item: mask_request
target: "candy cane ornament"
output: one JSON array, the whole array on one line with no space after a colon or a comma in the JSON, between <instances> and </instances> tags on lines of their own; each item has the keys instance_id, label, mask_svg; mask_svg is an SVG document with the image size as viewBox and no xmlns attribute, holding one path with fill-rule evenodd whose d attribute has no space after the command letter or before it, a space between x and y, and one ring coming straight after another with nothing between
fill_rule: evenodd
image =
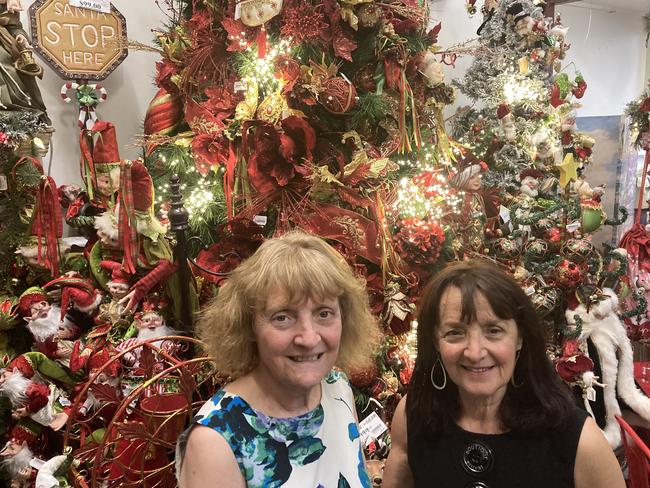
<instances>
[{"instance_id":1,"label":"candy cane ornament","mask_svg":"<svg viewBox=\"0 0 650 488\"><path fill-rule=\"evenodd\" d=\"M74 82L68 82L62 86L60 94L64 102L69 103L73 100L68 94L71 90L74 92L76 98L79 103L79 110L78 125L80 129L85 128L90 131L98 118L94 108L100 103L105 102L108 97L107 90L100 84L81 84Z\"/></svg>"}]
</instances>

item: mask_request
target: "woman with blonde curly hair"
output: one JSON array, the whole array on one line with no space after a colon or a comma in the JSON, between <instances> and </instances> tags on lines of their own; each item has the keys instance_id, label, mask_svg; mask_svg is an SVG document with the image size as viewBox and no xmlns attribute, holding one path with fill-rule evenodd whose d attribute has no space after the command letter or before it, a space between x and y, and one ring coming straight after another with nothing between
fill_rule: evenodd
<instances>
[{"instance_id":1,"label":"woman with blonde curly hair","mask_svg":"<svg viewBox=\"0 0 650 488\"><path fill-rule=\"evenodd\" d=\"M235 270L198 322L198 332L219 372L234 378L201 408L186 439L179 440L179 481L182 488L214 486L227 487L277 487L334 486L371 487L364 463L351 390L343 371L362 367L370 361L379 337L377 325L370 312L363 282L356 278L342 256L320 238L297 231L267 241Z\"/></svg>"}]
</instances>

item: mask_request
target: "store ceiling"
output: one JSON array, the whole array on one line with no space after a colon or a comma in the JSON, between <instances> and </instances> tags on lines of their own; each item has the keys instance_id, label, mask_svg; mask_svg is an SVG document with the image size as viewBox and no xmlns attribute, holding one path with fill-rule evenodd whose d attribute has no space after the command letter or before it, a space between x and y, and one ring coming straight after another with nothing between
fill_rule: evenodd
<instances>
[{"instance_id":1,"label":"store ceiling","mask_svg":"<svg viewBox=\"0 0 650 488\"><path fill-rule=\"evenodd\" d=\"M595 9L615 12L638 13L644 15L650 13L650 0L582 0L584 1L571 2L571 5L587 8L591 7Z\"/></svg>"}]
</instances>

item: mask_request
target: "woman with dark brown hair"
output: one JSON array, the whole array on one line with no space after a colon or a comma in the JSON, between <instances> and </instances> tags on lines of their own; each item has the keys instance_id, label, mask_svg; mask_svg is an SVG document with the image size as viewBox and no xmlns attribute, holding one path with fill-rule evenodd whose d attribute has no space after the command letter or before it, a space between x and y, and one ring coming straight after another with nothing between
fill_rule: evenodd
<instances>
[{"instance_id":1,"label":"woman with dark brown hair","mask_svg":"<svg viewBox=\"0 0 650 488\"><path fill-rule=\"evenodd\" d=\"M479 488L534 487L621 488L625 486L621 471L609 445L593 420L575 406L566 388L559 380L546 353L543 329L530 300L513 279L491 264L479 261L467 261L450 266L438 274L424 291L419 307L417 360L408 393L397 408L392 425L392 448L384 472L384 486L405 488L410 487Z\"/></svg>"}]
</instances>

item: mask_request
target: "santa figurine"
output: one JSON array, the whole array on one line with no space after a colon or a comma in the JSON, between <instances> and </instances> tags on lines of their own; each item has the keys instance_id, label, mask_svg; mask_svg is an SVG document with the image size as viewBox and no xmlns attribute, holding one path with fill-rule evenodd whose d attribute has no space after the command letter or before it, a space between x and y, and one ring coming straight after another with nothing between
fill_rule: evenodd
<instances>
[{"instance_id":1,"label":"santa figurine","mask_svg":"<svg viewBox=\"0 0 650 488\"><path fill-rule=\"evenodd\" d=\"M532 168L528 168L522 171L521 171L519 176L520 182L520 190L522 194L532 198L537 198L539 191L540 181L544 176L542 172L536 169Z\"/></svg>"},{"instance_id":2,"label":"santa figurine","mask_svg":"<svg viewBox=\"0 0 650 488\"><path fill-rule=\"evenodd\" d=\"M147 374L156 374L163 370L165 363L158 353L153 353L153 370L146 372L141 359L145 352L143 347L133 347L148 341L153 346L160 349L168 354L175 355L178 350L178 344L172 340L151 340L176 335L176 331L166 324L163 313L165 302L154 296L152 300L145 300L142 311L135 314L135 323L137 330L137 335L121 342L116 348L118 352L124 352L122 359L125 372L122 383L124 395L127 395L142 382ZM145 392L145 396L152 394L164 392L164 385L159 383L148 388Z\"/></svg>"},{"instance_id":3,"label":"santa figurine","mask_svg":"<svg viewBox=\"0 0 650 488\"><path fill-rule=\"evenodd\" d=\"M166 336L176 335L176 331L172 328L167 326L163 314L163 310L166 305L165 300L154 297L144 302L142 311L135 314L135 323L137 330L137 336L125 340L118 345L117 350L124 351L136 344L153 339ZM130 367L137 366L141 348L138 348L126 353L123 357L123 361L125 365ZM175 344L171 341L156 341L152 344L169 352L174 352L176 348Z\"/></svg>"},{"instance_id":4,"label":"santa figurine","mask_svg":"<svg viewBox=\"0 0 650 488\"><path fill-rule=\"evenodd\" d=\"M586 200L595 200L596 202L600 202L606 188L606 184L600 185L593 188L591 186L582 175L577 181L573 182L573 189L577 194L579 196L581 201Z\"/></svg>"},{"instance_id":5,"label":"santa figurine","mask_svg":"<svg viewBox=\"0 0 650 488\"><path fill-rule=\"evenodd\" d=\"M102 402L95 396L94 391L97 388L108 388L113 392L116 399L121 398L121 388L120 384L121 376L121 366L119 360L111 361L118 353L114 348L109 346L100 350L91 353L86 364L88 372L88 377L92 379L93 383L86 392L86 397L77 412L84 417L99 412L101 409L104 418L112 418L114 412L107 409L115 410L117 402L110 404L110 402Z\"/></svg>"},{"instance_id":6,"label":"santa figurine","mask_svg":"<svg viewBox=\"0 0 650 488\"><path fill-rule=\"evenodd\" d=\"M563 153L560 146L545 132L539 131L531 136L531 142L536 151L535 156L535 160L546 165L556 165L562 163Z\"/></svg>"},{"instance_id":7,"label":"santa figurine","mask_svg":"<svg viewBox=\"0 0 650 488\"><path fill-rule=\"evenodd\" d=\"M60 307L54 304L50 304L44 289L37 287L30 287L19 297L18 310L27 323L27 327L34 339L35 348L50 358L55 359L65 359L69 358L70 353L63 343L59 344L59 339L67 339L78 335L79 330L77 326L67 318Z\"/></svg>"},{"instance_id":8,"label":"santa figurine","mask_svg":"<svg viewBox=\"0 0 650 488\"><path fill-rule=\"evenodd\" d=\"M50 427L54 430L58 430L64 426L68 417L67 413L55 411L54 404L56 389L34 379L35 372L32 366L24 356L19 356L8 365L0 374L0 395L8 397L12 405L12 416L17 419L29 418L41 425Z\"/></svg>"},{"instance_id":9,"label":"santa figurine","mask_svg":"<svg viewBox=\"0 0 650 488\"><path fill-rule=\"evenodd\" d=\"M37 473L36 469L32 467L32 463L36 458L35 451L39 446L40 427L35 423L28 421L21 421L12 428L9 435L9 439L2 450L0 450L0 467L10 475L10 488L31 488L36 478Z\"/></svg>"}]
</instances>

